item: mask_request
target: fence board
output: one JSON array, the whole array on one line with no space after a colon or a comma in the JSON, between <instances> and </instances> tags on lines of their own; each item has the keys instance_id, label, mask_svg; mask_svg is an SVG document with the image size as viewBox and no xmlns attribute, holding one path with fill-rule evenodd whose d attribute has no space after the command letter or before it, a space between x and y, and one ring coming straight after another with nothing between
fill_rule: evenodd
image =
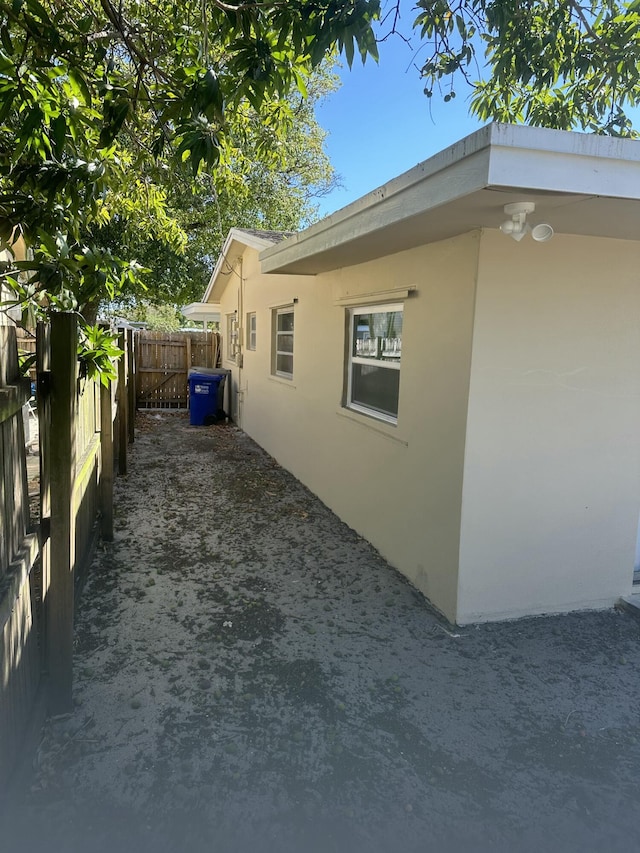
<instances>
[{"instance_id":1,"label":"fence board","mask_svg":"<svg viewBox=\"0 0 640 853\"><path fill-rule=\"evenodd\" d=\"M140 330L135 332L136 352L136 403L138 408L186 408L188 403L188 369L194 366L219 367L220 337L216 332L190 332L176 333L154 332Z\"/></svg>"},{"instance_id":2,"label":"fence board","mask_svg":"<svg viewBox=\"0 0 640 853\"><path fill-rule=\"evenodd\" d=\"M102 536L105 541L113 541L113 487L114 483L113 430L112 385L110 381L107 386L100 386L101 440L101 466L100 489L100 504L102 523Z\"/></svg>"},{"instance_id":3,"label":"fence board","mask_svg":"<svg viewBox=\"0 0 640 853\"><path fill-rule=\"evenodd\" d=\"M0 408L0 714L0 791L6 786L21 749L31 719L41 674L37 621L32 571L38 555L37 537L29 532L30 526L23 424L21 406L29 397L29 386L19 378L15 327L1 326L0 331L0 395L5 403Z\"/></svg>"},{"instance_id":4,"label":"fence board","mask_svg":"<svg viewBox=\"0 0 640 853\"><path fill-rule=\"evenodd\" d=\"M50 436L51 402L48 384L44 378L50 376L51 363L50 344L50 325L40 322L36 328L37 344L37 357L36 362L37 388L36 392L39 424L40 478L40 551L41 555L40 592L42 605L41 624L41 637L47 637L47 613L48 593L50 586L50 529L51 507L50 482ZM43 641L41 650L43 670L46 665L46 643Z\"/></svg>"},{"instance_id":5,"label":"fence board","mask_svg":"<svg viewBox=\"0 0 640 853\"><path fill-rule=\"evenodd\" d=\"M117 400L118 444L118 470L121 475L126 475L127 471L128 418L129 414L127 410L128 397L127 388L127 337L124 329L119 333L118 346L125 352L118 362ZM133 411L130 416L133 417Z\"/></svg>"},{"instance_id":6,"label":"fence board","mask_svg":"<svg viewBox=\"0 0 640 853\"><path fill-rule=\"evenodd\" d=\"M76 465L72 511L75 528L75 560L74 569L76 586L82 579L79 569L85 566L87 556L92 546L97 530L96 521L98 512L100 464L101 460L100 443L101 436L100 413L100 393L99 382L92 380L86 380L81 383L77 397Z\"/></svg>"},{"instance_id":7,"label":"fence board","mask_svg":"<svg viewBox=\"0 0 640 853\"><path fill-rule=\"evenodd\" d=\"M136 401L135 397L136 393L135 380L135 351L133 330L128 328L126 338L127 380L128 442L134 444L135 436L135 415Z\"/></svg>"}]
</instances>

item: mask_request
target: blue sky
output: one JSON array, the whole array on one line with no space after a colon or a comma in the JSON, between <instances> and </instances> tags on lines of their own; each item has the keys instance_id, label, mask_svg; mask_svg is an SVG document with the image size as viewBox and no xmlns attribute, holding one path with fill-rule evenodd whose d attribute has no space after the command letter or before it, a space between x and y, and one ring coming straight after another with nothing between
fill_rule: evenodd
<instances>
[{"instance_id":1,"label":"blue sky","mask_svg":"<svg viewBox=\"0 0 640 853\"><path fill-rule=\"evenodd\" d=\"M368 60L364 68L357 57L351 70L345 65L340 72L342 87L316 108L317 121L328 133L326 149L343 185L321 200L321 216L333 212L407 170L480 127L480 123L468 115L468 92L461 87L456 100L446 104L436 94L431 100L426 97L416 68L412 64L413 52L399 37L395 36L380 44L380 63ZM408 14L403 29L410 34L412 17ZM410 10L412 4L405 4L404 8Z\"/></svg>"}]
</instances>

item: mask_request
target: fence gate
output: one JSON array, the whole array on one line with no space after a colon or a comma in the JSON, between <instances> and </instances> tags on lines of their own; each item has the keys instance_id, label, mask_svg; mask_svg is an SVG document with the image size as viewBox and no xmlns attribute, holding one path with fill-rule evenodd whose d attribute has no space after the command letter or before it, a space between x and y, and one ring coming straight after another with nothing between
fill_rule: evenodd
<instances>
[{"instance_id":1,"label":"fence gate","mask_svg":"<svg viewBox=\"0 0 640 853\"><path fill-rule=\"evenodd\" d=\"M136 404L137 408L187 408L188 368L195 366L214 368L219 366L220 348L220 335L215 332L198 332L171 333L140 330L135 332L135 352Z\"/></svg>"}]
</instances>

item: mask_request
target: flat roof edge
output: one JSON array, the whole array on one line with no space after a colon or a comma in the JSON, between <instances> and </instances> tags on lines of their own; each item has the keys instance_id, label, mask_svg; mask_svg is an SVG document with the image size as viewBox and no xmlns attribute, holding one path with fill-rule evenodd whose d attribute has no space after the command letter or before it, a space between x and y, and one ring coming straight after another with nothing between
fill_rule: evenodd
<instances>
[{"instance_id":1,"label":"flat roof edge","mask_svg":"<svg viewBox=\"0 0 640 853\"><path fill-rule=\"evenodd\" d=\"M622 174L640 163L640 144L637 140L519 125L492 123L485 126L308 228L261 252L260 257L264 272L277 272L287 266L349 242L366 232L400 223L403 215L402 204L388 203L403 194L415 201L417 189L425 184L424 209L453 201L471 189L469 181L465 189L456 180L444 193L438 192L438 204L434 205L428 188L441 187L440 173L453 169L458 176L464 174L462 163L478 161L477 155L488 149L483 161L487 171L477 171L474 189L495 186L520 188L524 172L531 171L530 180L523 181L531 191L539 190L577 194L607 194L606 173L612 170L616 175L612 195L640 198L640 177L633 181L624 193L622 188L630 173ZM567 157L574 167L571 180L567 180ZM594 164L596 160L606 167L600 174ZM545 168L551 160L554 167L546 173ZM379 216L373 214L380 207Z\"/></svg>"},{"instance_id":2,"label":"flat roof edge","mask_svg":"<svg viewBox=\"0 0 640 853\"><path fill-rule=\"evenodd\" d=\"M287 238L280 243L265 249L260 256L261 260L266 259L339 225L397 194L402 192L465 159L471 155L492 145L492 136L497 125L489 124L467 136L396 177L391 179L375 189L305 229Z\"/></svg>"}]
</instances>

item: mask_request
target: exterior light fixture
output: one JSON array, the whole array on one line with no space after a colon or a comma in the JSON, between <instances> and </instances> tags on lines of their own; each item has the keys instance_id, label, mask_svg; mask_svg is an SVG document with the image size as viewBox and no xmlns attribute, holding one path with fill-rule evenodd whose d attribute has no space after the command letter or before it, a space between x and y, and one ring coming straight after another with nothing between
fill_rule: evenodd
<instances>
[{"instance_id":1,"label":"exterior light fixture","mask_svg":"<svg viewBox=\"0 0 640 853\"><path fill-rule=\"evenodd\" d=\"M504 205L504 212L509 218L499 226L502 233L509 235L518 242L528 233L531 233L532 238L537 242L545 242L553 237L554 231L551 225L544 223L538 224L532 228L526 221L527 215L535 212L535 203L531 202L518 202Z\"/></svg>"}]
</instances>

